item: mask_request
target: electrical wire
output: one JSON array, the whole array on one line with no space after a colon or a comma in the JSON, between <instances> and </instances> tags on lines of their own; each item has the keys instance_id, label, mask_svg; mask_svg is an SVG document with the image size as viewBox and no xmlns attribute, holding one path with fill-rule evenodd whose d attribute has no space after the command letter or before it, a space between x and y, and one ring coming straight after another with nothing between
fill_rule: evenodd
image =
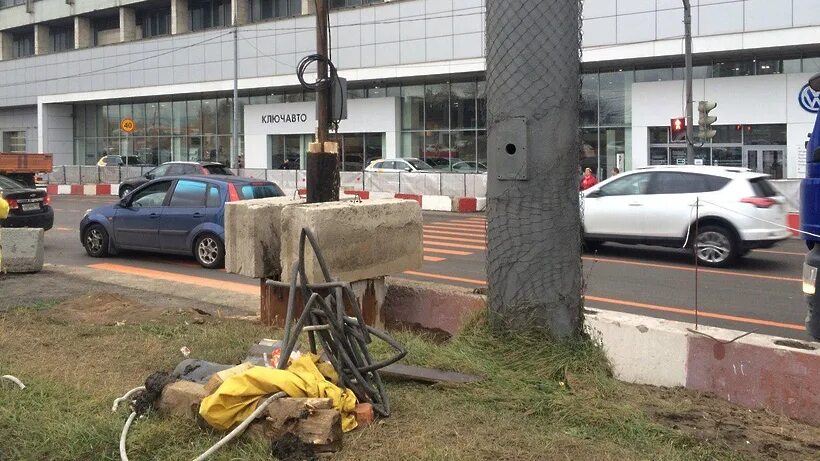
<instances>
[{"instance_id":1,"label":"electrical wire","mask_svg":"<svg viewBox=\"0 0 820 461\"><path fill-rule=\"evenodd\" d=\"M112 405L112 412L116 412L121 402L129 400L131 396L140 391L144 391L146 389L145 386L139 386L130 390L120 398L115 399Z\"/></svg>"},{"instance_id":2,"label":"electrical wire","mask_svg":"<svg viewBox=\"0 0 820 461\"><path fill-rule=\"evenodd\" d=\"M123 427L120 437L119 442L119 449L120 457L121 461L130 461L127 455L126 444L126 440L129 429L137 415L136 411L132 411Z\"/></svg>"},{"instance_id":3,"label":"electrical wire","mask_svg":"<svg viewBox=\"0 0 820 461\"><path fill-rule=\"evenodd\" d=\"M15 384L22 390L26 388L26 386L17 377L10 375L2 375L4 376L0 376L0 379L5 379Z\"/></svg>"}]
</instances>

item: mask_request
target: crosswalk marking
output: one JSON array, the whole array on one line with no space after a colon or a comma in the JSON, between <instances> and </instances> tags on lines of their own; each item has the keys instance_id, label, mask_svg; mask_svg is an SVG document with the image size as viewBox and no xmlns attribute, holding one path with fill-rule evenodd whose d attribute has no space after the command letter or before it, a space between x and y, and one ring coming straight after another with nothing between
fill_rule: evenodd
<instances>
[{"instance_id":1,"label":"crosswalk marking","mask_svg":"<svg viewBox=\"0 0 820 461\"><path fill-rule=\"evenodd\" d=\"M469 245L454 243L443 242L432 240L426 238L422 241L426 245L442 246L444 247L465 249L476 250L484 250L485 246Z\"/></svg>"}]
</instances>

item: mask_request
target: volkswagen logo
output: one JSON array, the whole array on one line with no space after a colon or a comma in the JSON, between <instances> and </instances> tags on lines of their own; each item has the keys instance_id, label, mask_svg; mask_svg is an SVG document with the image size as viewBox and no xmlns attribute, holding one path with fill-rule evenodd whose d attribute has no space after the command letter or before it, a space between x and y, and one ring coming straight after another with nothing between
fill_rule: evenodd
<instances>
[{"instance_id":1,"label":"volkswagen logo","mask_svg":"<svg viewBox=\"0 0 820 461\"><path fill-rule=\"evenodd\" d=\"M807 111L811 113L816 113L820 112L820 92L815 91L814 91L808 84L804 85L799 94L798 100L802 108Z\"/></svg>"}]
</instances>

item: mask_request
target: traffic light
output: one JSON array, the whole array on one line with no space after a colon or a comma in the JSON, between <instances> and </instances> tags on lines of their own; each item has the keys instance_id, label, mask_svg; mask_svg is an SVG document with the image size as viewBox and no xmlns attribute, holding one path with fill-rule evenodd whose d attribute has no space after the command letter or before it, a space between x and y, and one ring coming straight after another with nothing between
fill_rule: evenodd
<instances>
[{"instance_id":1,"label":"traffic light","mask_svg":"<svg viewBox=\"0 0 820 461\"><path fill-rule=\"evenodd\" d=\"M710 101L700 101L698 105L699 115L699 130L697 136L700 142L704 143L712 139L716 135L716 131L711 126L717 121L717 117L708 115L710 114L708 113L717 107L717 103Z\"/></svg>"},{"instance_id":2,"label":"traffic light","mask_svg":"<svg viewBox=\"0 0 820 461\"><path fill-rule=\"evenodd\" d=\"M684 142L686 139L686 119L683 117L679 117L671 119L670 124L671 142Z\"/></svg>"}]
</instances>

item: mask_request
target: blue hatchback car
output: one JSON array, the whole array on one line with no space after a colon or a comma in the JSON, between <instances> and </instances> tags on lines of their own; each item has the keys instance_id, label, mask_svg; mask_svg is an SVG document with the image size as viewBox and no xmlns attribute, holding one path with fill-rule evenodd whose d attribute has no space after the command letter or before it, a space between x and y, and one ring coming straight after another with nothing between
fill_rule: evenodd
<instances>
[{"instance_id":1,"label":"blue hatchback car","mask_svg":"<svg viewBox=\"0 0 820 461\"><path fill-rule=\"evenodd\" d=\"M207 176L163 177L146 183L125 196L117 204L102 206L88 211L80 223L80 240L89 256L104 257L122 250L138 250L161 253L187 255L192 254L204 268L220 268L224 263L225 252L224 237L224 211L226 202L250 199L283 196L282 190L275 183L232 176Z\"/></svg>"}]
</instances>

